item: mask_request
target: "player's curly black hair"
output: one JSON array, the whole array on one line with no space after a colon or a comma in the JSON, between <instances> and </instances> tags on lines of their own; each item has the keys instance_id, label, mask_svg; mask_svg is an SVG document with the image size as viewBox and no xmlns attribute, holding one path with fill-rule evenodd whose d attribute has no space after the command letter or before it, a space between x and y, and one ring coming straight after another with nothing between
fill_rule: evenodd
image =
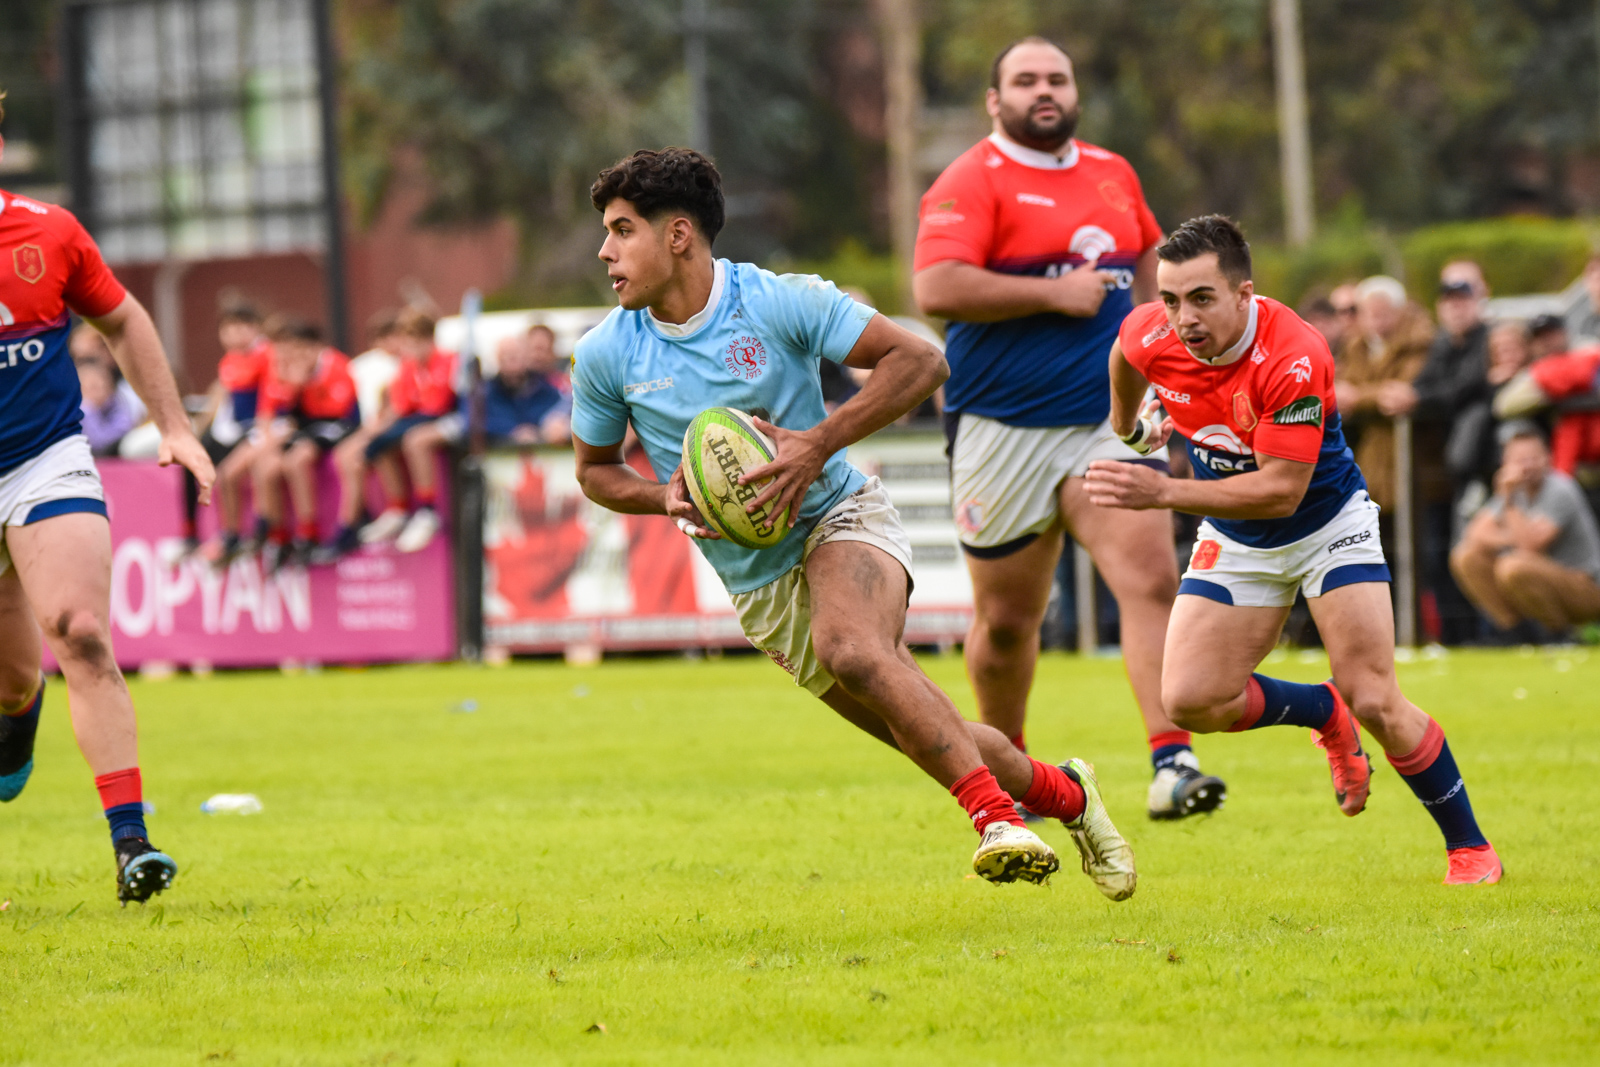
<instances>
[{"instance_id":1,"label":"player's curly black hair","mask_svg":"<svg viewBox=\"0 0 1600 1067\"><path fill-rule=\"evenodd\" d=\"M594 207L603 213L612 200L620 198L632 204L646 220L655 220L665 211L681 212L691 218L710 246L724 226L725 206L720 174L709 158L688 148L667 148L660 150L640 150L601 172L589 191Z\"/></svg>"},{"instance_id":2,"label":"player's curly black hair","mask_svg":"<svg viewBox=\"0 0 1600 1067\"><path fill-rule=\"evenodd\" d=\"M1157 249L1160 260L1175 263L1184 263L1209 253L1217 256L1219 269L1235 288L1252 277L1252 264L1250 247L1238 225L1229 217L1219 214L1211 214L1190 219L1175 229Z\"/></svg>"}]
</instances>

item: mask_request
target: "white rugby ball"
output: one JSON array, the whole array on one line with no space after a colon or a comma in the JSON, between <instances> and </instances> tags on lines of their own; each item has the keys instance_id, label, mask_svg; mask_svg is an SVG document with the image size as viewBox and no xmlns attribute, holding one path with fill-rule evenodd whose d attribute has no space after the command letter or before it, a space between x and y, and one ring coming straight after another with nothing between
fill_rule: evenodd
<instances>
[{"instance_id":1,"label":"white rugby ball","mask_svg":"<svg viewBox=\"0 0 1600 1067\"><path fill-rule=\"evenodd\" d=\"M776 447L743 410L716 406L699 414L689 425L683 441L682 458L686 484L693 501L708 525L727 539L749 549L764 549L779 543L787 533L787 508L782 515L772 516L770 501L752 514L745 509L772 479L740 486L738 479L748 470L764 465L776 458Z\"/></svg>"}]
</instances>

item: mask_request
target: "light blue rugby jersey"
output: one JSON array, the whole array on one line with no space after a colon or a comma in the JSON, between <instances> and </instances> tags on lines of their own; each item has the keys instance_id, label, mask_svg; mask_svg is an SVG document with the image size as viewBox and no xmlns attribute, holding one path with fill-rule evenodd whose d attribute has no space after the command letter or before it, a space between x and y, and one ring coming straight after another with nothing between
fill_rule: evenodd
<instances>
[{"instance_id":1,"label":"light blue rugby jersey","mask_svg":"<svg viewBox=\"0 0 1600 1067\"><path fill-rule=\"evenodd\" d=\"M714 285L707 308L679 328L656 322L648 312L617 309L579 341L574 355L572 429L586 444L605 446L621 442L630 418L660 482L666 482L681 461L682 439L690 421L707 407L728 406L759 415L783 429L807 430L825 419L818 358L843 362L876 312L840 292L833 284L809 275L777 275L752 265L716 260ZM839 501L865 484L863 474L846 461L842 450L830 457L805 497L796 526L775 547L748 550L724 539L695 541L731 593L747 592L776 580L800 562L808 533Z\"/></svg>"}]
</instances>

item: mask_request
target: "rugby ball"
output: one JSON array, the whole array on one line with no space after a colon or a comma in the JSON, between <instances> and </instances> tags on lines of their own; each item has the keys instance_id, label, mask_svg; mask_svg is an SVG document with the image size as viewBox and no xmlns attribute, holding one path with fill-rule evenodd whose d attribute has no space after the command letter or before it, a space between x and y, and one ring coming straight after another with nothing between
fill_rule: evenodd
<instances>
[{"instance_id":1,"label":"rugby ball","mask_svg":"<svg viewBox=\"0 0 1600 1067\"><path fill-rule=\"evenodd\" d=\"M779 543L788 532L787 511L773 518L770 501L752 514L745 508L772 479L741 486L738 480L745 472L774 460L777 448L744 411L726 407L714 407L700 413L686 429L682 450L685 479L691 498L709 526L734 543L749 549L764 549Z\"/></svg>"}]
</instances>

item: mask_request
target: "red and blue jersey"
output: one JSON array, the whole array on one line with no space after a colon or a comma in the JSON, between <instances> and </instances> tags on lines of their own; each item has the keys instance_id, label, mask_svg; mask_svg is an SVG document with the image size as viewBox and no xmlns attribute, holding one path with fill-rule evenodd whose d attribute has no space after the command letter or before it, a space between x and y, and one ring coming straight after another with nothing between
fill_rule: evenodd
<instances>
[{"instance_id":1,"label":"red and blue jersey","mask_svg":"<svg viewBox=\"0 0 1600 1067\"><path fill-rule=\"evenodd\" d=\"M1253 547L1276 548L1308 537L1332 521L1353 494L1367 487L1343 436L1333 390L1334 364L1324 337L1281 303L1256 296L1245 333L1237 343L1208 365L1192 355L1169 324L1165 308L1159 301L1139 306L1123 321L1119 341L1126 360L1153 385L1178 433L1183 435L1196 479L1210 480L1258 470L1258 455L1316 464L1311 481L1295 513L1284 518L1249 520L1208 519L1214 527L1233 540Z\"/></svg>"},{"instance_id":2,"label":"red and blue jersey","mask_svg":"<svg viewBox=\"0 0 1600 1067\"><path fill-rule=\"evenodd\" d=\"M1121 156L1080 141L1072 142L1064 159L1025 148L994 134L967 151L946 169L922 200L914 266L917 271L942 261L961 261L1000 273L1053 277L1091 261L1117 278L1095 317L1084 318L1046 313L989 323L951 321L946 338L951 377L945 387L947 411L975 413L1014 426L1045 427L1098 424L1109 415L1108 355L1120 324L1132 308L1131 288L1137 261L1162 235L1133 169Z\"/></svg>"},{"instance_id":3,"label":"red and blue jersey","mask_svg":"<svg viewBox=\"0 0 1600 1067\"><path fill-rule=\"evenodd\" d=\"M0 190L0 474L14 468L81 430L82 397L77 373L68 349L72 311L89 318L106 315L121 304L127 293L106 266L96 245L74 216L59 206L38 203Z\"/></svg>"}]
</instances>

